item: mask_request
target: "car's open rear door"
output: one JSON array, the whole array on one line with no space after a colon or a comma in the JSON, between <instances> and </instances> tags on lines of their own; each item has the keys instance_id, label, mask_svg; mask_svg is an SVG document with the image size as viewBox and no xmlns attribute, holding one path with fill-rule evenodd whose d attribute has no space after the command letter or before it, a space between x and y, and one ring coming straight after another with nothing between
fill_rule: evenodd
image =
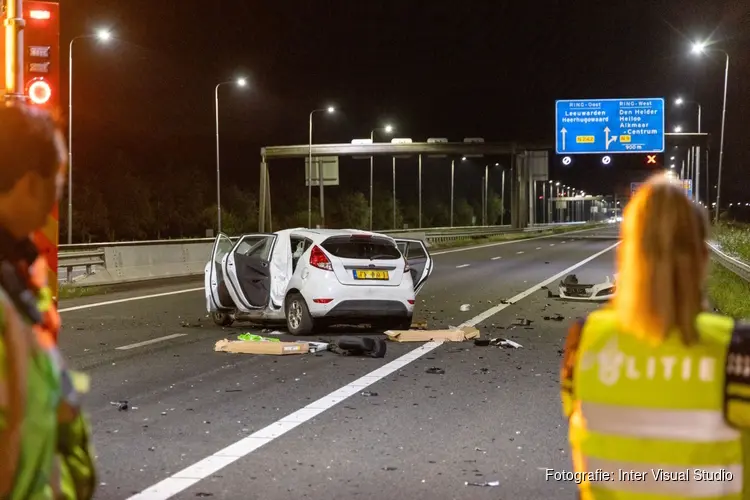
<instances>
[{"instance_id":1,"label":"car's open rear door","mask_svg":"<svg viewBox=\"0 0 750 500\"><path fill-rule=\"evenodd\" d=\"M228 291L240 311L248 312L266 307L270 298L271 276L270 259L276 238L275 234L256 233L243 235L222 260L222 270L227 278L228 286Z\"/></svg>"},{"instance_id":2,"label":"car's open rear door","mask_svg":"<svg viewBox=\"0 0 750 500\"><path fill-rule=\"evenodd\" d=\"M433 261L423 241L415 239L407 239L397 238L395 240L399 249L404 256L410 268L410 271L414 285L415 294L417 295L426 282L433 270Z\"/></svg>"},{"instance_id":3,"label":"car's open rear door","mask_svg":"<svg viewBox=\"0 0 750 500\"><path fill-rule=\"evenodd\" d=\"M211 258L206 267L204 283L208 309L208 312L214 312L235 309L236 305L228 291L224 273L222 269L222 260L231 250L234 244L228 236L220 232L213 245L211 254Z\"/></svg>"}]
</instances>

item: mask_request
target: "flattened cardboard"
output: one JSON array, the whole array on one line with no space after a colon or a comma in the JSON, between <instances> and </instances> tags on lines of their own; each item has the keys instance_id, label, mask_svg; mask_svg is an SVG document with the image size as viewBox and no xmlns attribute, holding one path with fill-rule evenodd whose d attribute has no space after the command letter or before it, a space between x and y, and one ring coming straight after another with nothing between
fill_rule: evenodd
<instances>
[{"instance_id":1,"label":"flattened cardboard","mask_svg":"<svg viewBox=\"0 0 750 500\"><path fill-rule=\"evenodd\" d=\"M309 344L301 342L271 342L231 341L224 339L216 342L214 351L220 352L253 354L276 355L304 354L309 352Z\"/></svg>"},{"instance_id":2,"label":"flattened cardboard","mask_svg":"<svg viewBox=\"0 0 750 500\"><path fill-rule=\"evenodd\" d=\"M390 330L385 332L388 340L396 342L418 342L441 341L461 342L477 338L480 336L479 330L473 327L465 327L460 329L428 330L421 331L415 330Z\"/></svg>"}]
</instances>

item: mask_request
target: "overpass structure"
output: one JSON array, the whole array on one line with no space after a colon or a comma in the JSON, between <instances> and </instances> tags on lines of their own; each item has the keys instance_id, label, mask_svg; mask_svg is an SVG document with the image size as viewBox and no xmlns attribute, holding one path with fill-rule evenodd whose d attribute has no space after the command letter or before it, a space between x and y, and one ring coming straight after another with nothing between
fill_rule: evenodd
<instances>
[{"instance_id":1,"label":"overpass structure","mask_svg":"<svg viewBox=\"0 0 750 500\"><path fill-rule=\"evenodd\" d=\"M259 191L259 232L272 231L269 164L270 160L329 156L362 157L388 156L395 158L418 156L419 164L419 213L421 222L422 204L422 156L443 157L451 157L451 217L452 221L455 162L455 157L468 156L508 156L510 160L511 223L514 228L522 228L534 222L535 181L548 181L549 150L553 149L553 145L542 141L521 143L517 142L497 143L471 142L438 142L376 143L362 144L354 143L272 146L261 148L261 157ZM325 220L324 216L323 175L319 175L318 182L320 191L321 219ZM313 175L309 175L310 182L314 182ZM370 181L371 192L373 180L371 176Z\"/></svg>"}]
</instances>

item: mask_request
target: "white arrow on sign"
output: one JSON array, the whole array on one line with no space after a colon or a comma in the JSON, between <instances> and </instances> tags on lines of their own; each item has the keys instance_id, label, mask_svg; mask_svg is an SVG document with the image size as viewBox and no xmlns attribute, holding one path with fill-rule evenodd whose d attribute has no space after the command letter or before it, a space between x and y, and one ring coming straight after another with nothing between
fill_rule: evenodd
<instances>
[{"instance_id":1,"label":"white arrow on sign","mask_svg":"<svg viewBox=\"0 0 750 500\"><path fill-rule=\"evenodd\" d=\"M610 129L606 126L604 130L605 132L605 136L606 142L605 149L608 150L611 143L616 141L617 139L617 135L616 135L611 138L609 137Z\"/></svg>"},{"instance_id":2,"label":"white arrow on sign","mask_svg":"<svg viewBox=\"0 0 750 500\"><path fill-rule=\"evenodd\" d=\"M566 135L567 131L565 127L563 127L560 132L561 132L562 136L562 150L565 151L566 149Z\"/></svg>"}]
</instances>

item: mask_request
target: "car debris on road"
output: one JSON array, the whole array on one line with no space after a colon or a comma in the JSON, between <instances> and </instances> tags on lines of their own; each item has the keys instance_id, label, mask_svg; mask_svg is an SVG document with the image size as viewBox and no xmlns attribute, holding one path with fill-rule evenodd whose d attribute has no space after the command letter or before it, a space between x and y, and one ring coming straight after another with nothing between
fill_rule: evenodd
<instances>
[{"instance_id":1,"label":"car debris on road","mask_svg":"<svg viewBox=\"0 0 750 500\"><path fill-rule=\"evenodd\" d=\"M492 346L504 348L522 348L522 345L514 341L508 339L502 338L492 338L490 339L475 339L474 344L476 346L486 347L487 346Z\"/></svg>"},{"instance_id":2,"label":"car debris on road","mask_svg":"<svg viewBox=\"0 0 750 500\"><path fill-rule=\"evenodd\" d=\"M474 339L479 338L480 334L479 330L475 327L465 326L467 327L436 330L426 330L422 331L412 330L389 330L384 333L390 341L399 342L421 342L440 341L461 342Z\"/></svg>"},{"instance_id":3,"label":"car debris on road","mask_svg":"<svg viewBox=\"0 0 750 500\"><path fill-rule=\"evenodd\" d=\"M604 282L596 284L580 284L575 274L569 274L560 283L558 289L559 293L556 295L552 292L548 290L548 297L566 300L604 302L611 300L614 296L616 291L616 286L617 274L614 275L612 281L607 275Z\"/></svg>"}]
</instances>

